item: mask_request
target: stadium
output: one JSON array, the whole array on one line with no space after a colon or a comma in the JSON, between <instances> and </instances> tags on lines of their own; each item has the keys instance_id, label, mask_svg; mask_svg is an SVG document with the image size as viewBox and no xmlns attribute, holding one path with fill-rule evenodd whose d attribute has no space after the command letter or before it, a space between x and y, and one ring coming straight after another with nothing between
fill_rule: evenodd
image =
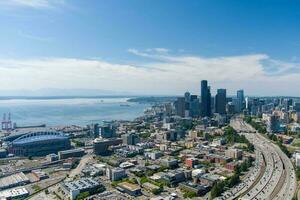
<instances>
[{"instance_id":1,"label":"stadium","mask_svg":"<svg viewBox=\"0 0 300 200\"><path fill-rule=\"evenodd\" d=\"M54 131L41 131L37 132L31 132L21 136L11 142L10 154L11 152L17 156L43 156L47 155L51 153L57 153L58 151L65 150L70 148L70 142L69 137L62 133Z\"/></svg>"}]
</instances>

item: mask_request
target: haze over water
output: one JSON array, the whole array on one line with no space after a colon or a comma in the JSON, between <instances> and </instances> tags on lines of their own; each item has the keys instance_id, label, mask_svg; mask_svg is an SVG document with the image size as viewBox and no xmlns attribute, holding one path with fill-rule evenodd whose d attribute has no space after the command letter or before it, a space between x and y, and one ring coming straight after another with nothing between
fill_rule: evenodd
<instances>
[{"instance_id":1,"label":"haze over water","mask_svg":"<svg viewBox=\"0 0 300 200\"><path fill-rule=\"evenodd\" d=\"M17 123L18 126L31 125L46 124L47 126L66 125L87 125L85 124L100 122L104 120L132 120L137 117L142 115L145 108L150 106L146 104L130 103L127 102L128 98L72 98L68 99L20 99L0 100L0 116L2 121L2 114L10 112L12 116L12 121ZM120 106L125 104L131 106Z\"/></svg>"}]
</instances>

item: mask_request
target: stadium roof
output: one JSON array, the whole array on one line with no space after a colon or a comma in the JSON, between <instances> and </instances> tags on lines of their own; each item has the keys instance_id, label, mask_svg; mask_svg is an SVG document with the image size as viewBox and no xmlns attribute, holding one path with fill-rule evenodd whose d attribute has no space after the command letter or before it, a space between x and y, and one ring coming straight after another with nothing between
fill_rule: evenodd
<instances>
[{"instance_id":1,"label":"stadium roof","mask_svg":"<svg viewBox=\"0 0 300 200\"><path fill-rule=\"evenodd\" d=\"M21 136L18 138L14 140L13 140L12 144L22 144L34 142L41 141L54 140L58 140L69 139L67 138L69 137L62 133L54 131L41 131L37 132L31 132Z\"/></svg>"}]
</instances>

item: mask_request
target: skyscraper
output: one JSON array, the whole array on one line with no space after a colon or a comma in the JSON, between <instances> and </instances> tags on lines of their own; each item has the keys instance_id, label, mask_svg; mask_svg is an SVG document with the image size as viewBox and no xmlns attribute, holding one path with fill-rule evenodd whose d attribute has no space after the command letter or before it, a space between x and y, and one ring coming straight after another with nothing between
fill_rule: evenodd
<instances>
[{"instance_id":1,"label":"skyscraper","mask_svg":"<svg viewBox=\"0 0 300 200\"><path fill-rule=\"evenodd\" d=\"M181 117L185 117L185 113L186 105L185 98L183 97L178 97L175 103L176 115L180 116Z\"/></svg>"},{"instance_id":2,"label":"skyscraper","mask_svg":"<svg viewBox=\"0 0 300 200\"><path fill-rule=\"evenodd\" d=\"M207 80L202 80L201 83L201 116L204 117L210 117L211 115L211 98L210 87L208 85Z\"/></svg>"},{"instance_id":3,"label":"skyscraper","mask_svg":"<svg viewBox=\"0 0 300 200\"><path fill-rule=\"evenodd\" d=\"M290 106L294 105L293 104L293 99L284 99L283 104L286 111L289 111L290 110Z\"/></svg>"},{"instance_id":4,"label":"skyscraper","mask_svg":"<svg viewBox=\"0 0 300 200\"><path fill-rule=\"evenodd\" d=\"M215 99L215 112L221 114L226 114L226 89L218 89L217 92Z\"/></svg>"},{"instance_id":5,"label":"skyscraper","mask_svg":"<svg viewBox=\"0 0 300 200\"><path fill-rule=\"evenodd\" d=\"M122 136L123 144L130 145L135 145L140 141L138 135L137 135L134 133L128 133L123 135Z\"/></svg>"},{"instance_id":6,"label":"skyscraper","mask_svg":"<svg viewBox=\"0 0 300 200\"><path fill-rule=\"evenodd\" d=\"M188 102L190 102L191 95L190 92L185 92L184 97L185 97L185 101Z\"/></svg>"},{"instance_id":7,"label":"skyscraper","mask_svg":"<svg viewBox=\"0 0 300 200\"><path fill-rule=\"evenodd\" d=\"M185 92L184 96L185 100L185 115L184 113L185 117L191 116L190 115L190 113L191 109L190 111L191 98L191 94L189 92Z\"/></svg>"},{"instance_id":8,"label":"skyscraper","mask_svg":"<svg viewBox=\"0 0 300 200\"><path fill-rule=\"evenodd\" d=\"M200 103L198 98L197 95L191 95L190 98L190 116L193 117L199 117L200 115Z\"/></svg>"},{"instance_id":9,"label":"skyscraper","mask_svg":"<svg viewBox=\"0 0 300 200\"><path fill-rule=\"evenodd\" d=\"M244 91L242 90L238 90L237 93L237 111L240 112L244 109L244 104L243 106L244 102Z\"/></svg>"}]
</instances>

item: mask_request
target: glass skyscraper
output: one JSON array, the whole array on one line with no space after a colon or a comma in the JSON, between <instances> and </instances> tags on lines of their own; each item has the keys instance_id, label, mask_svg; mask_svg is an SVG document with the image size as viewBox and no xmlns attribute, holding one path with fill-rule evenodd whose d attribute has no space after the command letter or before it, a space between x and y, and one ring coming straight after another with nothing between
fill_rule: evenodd
<instances>
[{"instance_id":1,"label":"glass skyscraper","mask_svg":"<svg viewBox=\"0 0 300 200\"><path fill-rule=\"evenodd\" d=\"M221 114L226 114L226 89L218 89L217 92L215 99L215 112Z\"/></svg>"},{"instance_id":2,"label":"glass skyscraper","mask_svg":"<svg viewBox=\"0 0 300 200\"><path fill-rule=\"evenodd\" d=\"M238 90L237 93L237 111L240 112L244 109L244 91L242 90Z\"/></svg>"},{"instance_id":3,"label":"glass skyscraper","mask_svg":"<svg viewBox=\"0 0 300 200\"><path fill-rule=\"evenodd\" d=\"M211 115L211 97L210 86L209 88L207 80L202 80L201 83L201 116L204 117L210 117Z\"/></svg>"}]
</instances>

